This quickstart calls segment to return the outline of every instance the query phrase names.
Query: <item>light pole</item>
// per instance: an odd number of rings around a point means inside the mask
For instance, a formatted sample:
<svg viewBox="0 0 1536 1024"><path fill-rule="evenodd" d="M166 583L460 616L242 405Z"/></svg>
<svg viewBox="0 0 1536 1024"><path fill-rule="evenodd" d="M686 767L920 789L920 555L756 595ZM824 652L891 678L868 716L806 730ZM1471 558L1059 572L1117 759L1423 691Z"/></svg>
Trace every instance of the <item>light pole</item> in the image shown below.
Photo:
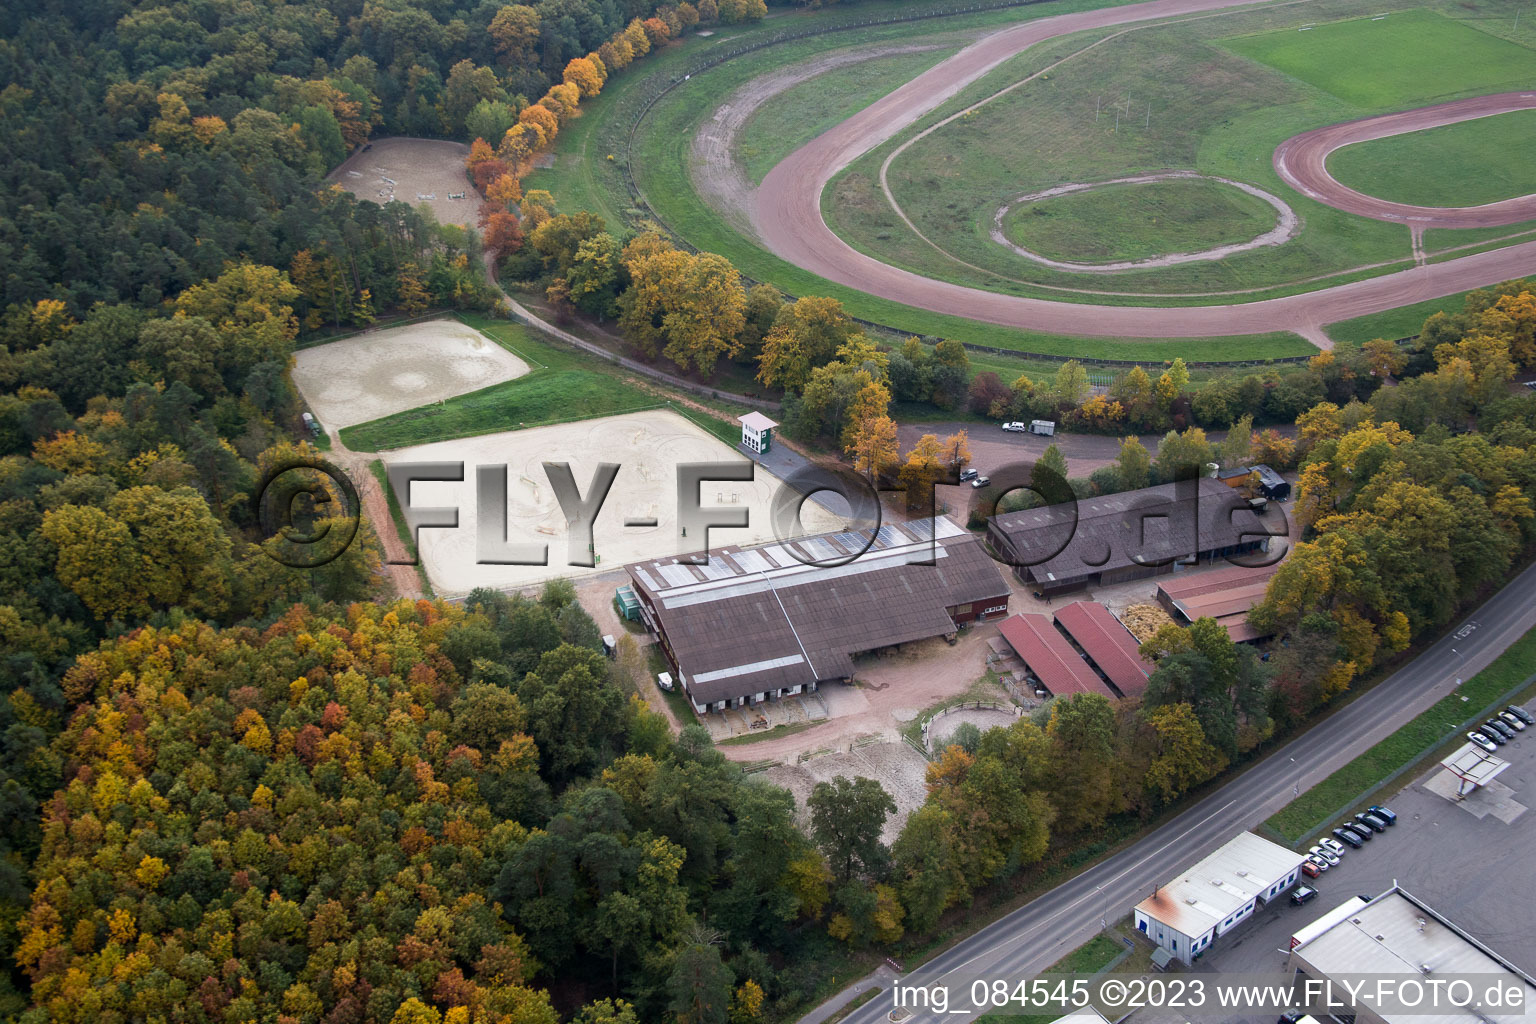
<svg viewBox="0 0 1536 1024"><path fill-rule="evenodd" d="M1095 886L1095 891L1104 895L1103 904L1101 910L1101 930L1107 930L1107 908L1108 896L1103 885Z"/></svg>
<svg viewBox="0 0 1536 1024"><path fill-rule="evenodd" d="M1455 684L1458 688L1462 683L1462 679L1460 673L1464 666L1466 657L1454 648L1450 648L1451 652L1457 655L1458 659L1458 673L1455 679Z"/></svg>
<svg viewBox="0 0 1536 1024"><path fill-rule="evenodd" d="M1299 797L1299 783L1301 775L1300 767L1298 770L1293 782L1293 798ZM1296 765L1296 759L1293 757L1289 759L1292 765Z"/></svg>

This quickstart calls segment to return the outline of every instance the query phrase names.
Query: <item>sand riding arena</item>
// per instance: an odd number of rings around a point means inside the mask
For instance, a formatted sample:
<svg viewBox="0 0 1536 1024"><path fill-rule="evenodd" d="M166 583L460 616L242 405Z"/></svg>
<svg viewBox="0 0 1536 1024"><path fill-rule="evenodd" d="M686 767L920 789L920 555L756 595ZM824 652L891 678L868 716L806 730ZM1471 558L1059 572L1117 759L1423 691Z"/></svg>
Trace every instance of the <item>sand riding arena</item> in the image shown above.
<svg viewBox="0 0 1536 1024"><path fill-rule="evenodd" d="M471 226L476 223L481 198L470 185L465 169L468 147L460 143L441 140L405 138L378 139L352 155L327 176L327 180L351 193L358 199L384 205L393 201L430 208L439 223Z"/></svg>
<svg viewBox="0 0 1536 1024"><path fill-rule="evenodd" d="M464 481L416 483L412 488L412 505L458 508L458 528L421 530L419 555L437 594L458 597L477 587L513 590L559 576L574 577L615 570L632 561L700 550L704 537L679 538L677 466L687 463L747 462L740 454L676 412L656 410L434 443L383 453L386 465L404 462L463 462ZM477 565L477 512L476 465L507 465L507 542L548 545L548 565ZM567 524L542 463L568 462L580 493L587 495L598 463L615 463L621 466L594 524L595 567L569 565ZM769 509L781 482L758 465L752 482L707 481L700 486L700 506L748 511L748 527L710 530L708 542L713 549L773 540ZM802 523L806 532L825 532L842 528L843 522L812 501L804 503ZM654 520L654 525L625 525L630 520Z"/></svg>
<svg viewBox="0 0 1536 1024"><path fill-rule="evenodd" d="M433 403L519 377L529 372L527 363L471 327L452 319L441 319L400 327L371 331L295 353L293 379L315 416L330 431Z"/></svg>

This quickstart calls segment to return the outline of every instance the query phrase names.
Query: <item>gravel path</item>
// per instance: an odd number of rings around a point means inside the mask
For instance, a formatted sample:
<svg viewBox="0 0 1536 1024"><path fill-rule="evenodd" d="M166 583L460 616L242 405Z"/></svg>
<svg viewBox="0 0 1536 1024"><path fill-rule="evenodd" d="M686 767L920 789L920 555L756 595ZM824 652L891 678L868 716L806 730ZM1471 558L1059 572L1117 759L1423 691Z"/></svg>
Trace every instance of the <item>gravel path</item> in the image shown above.
<svg viewBox="0 0 1536 1024"><path fill-rule="evenodd" d="M925 72L791 154L768 174L757 194L753 216L756 233L771 252L815 274L874 295L937 312L1014 327L1067 334L1118 337L1210 337L1292 330L1325 349L1332 346L1321 326L1536 272L1536 241L1307 293L1243 304L1190 307L1099 306L1011 296L933 279L884 264L850 247L821 218L820 195L835 174L1020 51L1057 36L1159 18L1246 6L1259 0L1152 0L1141 3L1039 19L995 32ZM1507 108L1508 98L1486 97L1465 102L1458 119L1466 119L1481 102L1490 114ZM1428 115L1423 126L1438 122Z"/></svg>

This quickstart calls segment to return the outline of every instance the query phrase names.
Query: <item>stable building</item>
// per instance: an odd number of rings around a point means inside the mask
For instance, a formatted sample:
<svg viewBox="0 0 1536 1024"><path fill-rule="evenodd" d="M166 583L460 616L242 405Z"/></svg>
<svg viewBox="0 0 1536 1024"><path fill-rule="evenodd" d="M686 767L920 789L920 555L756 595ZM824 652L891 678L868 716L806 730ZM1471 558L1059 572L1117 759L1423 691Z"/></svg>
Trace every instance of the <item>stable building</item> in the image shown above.
<svg viewBox="0 0 1536 1024"><path fill-rule="evenodd" d="M1081 651L1120 697L1139 696L1145 688L1152 668L1140 655L1140 645L1126 627L1104 605L1097 602L1079 601L1067 605L1055 612L1055 623L1077 649Z"/></svg>
<svg viewBox="0 0 1536 1024"><path fill-rule="evenodd" d="M1135 926L1161 948L1188 965L1218 938L1251 917L1259 906L1267 905L1296 885L1305 856L1245 831L1158 889L1134 908Z"/></svg>
<svg viewBox="0 0 1536 1024"><path fill-rule="evenodd" d="M1201 478L994 516L988 522L987 540L1021 580L1045 597L1092 586L1120 583L1177 572L1182 566L1267 550L1274 530L1239 493L1210 477Z"/></svg>
<svg viewBox="0 0 1536 1024"><path fill-rule="evenodd" d="M1215 619L1236 643L1250 643L1263 639L1267 636L1249 624L1248 614L1253 607L1263 601L1270 580L1278 570L1278 565L1258 567L1231 566L1172 577L1159 584L1156 600L1180 625L1187 625L1204 616Z"/></svg>
<svg viewBox="0 0 1536 1024"><path fill-rule="evenodd" d="M964 624L1008 613L1009 585L981 544L945 517L747 547L710 550L707 564L687 564L699 556L654 559L626 566L646 624L657 636L676 677L697 712L718 711L816 690L821 683L852 678L854 655L918 640L952 635Z"/></svg>
<svg viewBox="0 0 1536 1024"><path fill-rule="evenodd" d="M1492 983L1521 997L1500 1007L1485 1004L1451 1007L1447 1000L1397 1008L1362 1001L1349 1006L1329 1006L1331 1017L1361 1024L1407 1024L1431 1019L1449 1024L1496 1024L1527 1020L1527 1007L1536 1004L1536 980L1521 969L1396 884L1389 891L1367 902L1357 901L1347 913L1326 915L1328 925L1299 934L1288 955L1288 966L1296 973L1298 983L1307 978L1334 982L1334 998L1347 998L1344 980L1356 983L1363 977L1417 975L1425 980L1476 977L1475 995L1482 995Z"/></svg>
<svg viewBox="0 0 1536 1024"><path fill-rule="evenodd" d="M1083 693L1095 693L1112 698L1117 696L1055 627L1050 617L1037 614L1015 614L1000 624L1000 634L1025 666L1027 681L1037 692L1062 697Z"/></svg>

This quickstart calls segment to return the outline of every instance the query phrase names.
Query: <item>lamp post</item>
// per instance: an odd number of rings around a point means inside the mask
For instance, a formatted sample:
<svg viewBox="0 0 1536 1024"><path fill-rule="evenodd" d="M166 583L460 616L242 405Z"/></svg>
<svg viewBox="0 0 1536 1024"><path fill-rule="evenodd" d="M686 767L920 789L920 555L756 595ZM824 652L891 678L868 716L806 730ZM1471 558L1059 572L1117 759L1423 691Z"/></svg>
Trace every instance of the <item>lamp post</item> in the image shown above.
<svg viewBox="0 0 1536 1024"><path fill-rule="evenodd" d="M1095 891L1103 894L1104 899L1101 910L1101 930L1107 929L1107 908L1108 896L1103 885L1095 886Z"/></svg>
<svg viewBox="0 0 1536 1024"><path fill-rule="evenodd" d="M1301 774L1299 766L1293 782L1293 798L1299 797L1299 785ZM1293 757L1289 759L1292 765L1296 765L1296 759Z"/></svg>
<svg viewBox="0 0 1536 1024"><path fill-rule="evenodd" d="M1465 656L1454 648L1449 648L1453 654L1457 655L1458 659L1458 673L1455 679L1455 685L1459 687L1462 683L1461 672L1464 668L1465 662Z"/></svg>

